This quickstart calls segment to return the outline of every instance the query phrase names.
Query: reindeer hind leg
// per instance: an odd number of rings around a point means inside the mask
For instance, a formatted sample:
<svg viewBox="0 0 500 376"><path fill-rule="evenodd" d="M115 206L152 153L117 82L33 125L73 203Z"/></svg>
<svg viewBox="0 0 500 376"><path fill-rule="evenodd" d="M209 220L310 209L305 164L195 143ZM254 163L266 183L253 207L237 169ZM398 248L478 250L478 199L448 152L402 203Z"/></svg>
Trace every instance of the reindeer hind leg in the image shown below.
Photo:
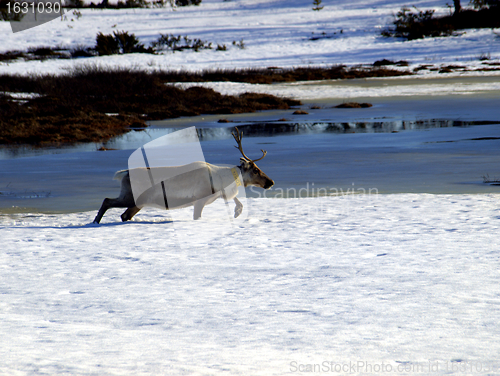
<svg viewBox="0 0 500 376"><path fill-rule="evenodd" d="M98 213L95 218L93 222L99 224L102 218L106 212L109 208L114 207L114 202L116 199L105 198Z"/></svg>
<svg viewBox="0 0 500 376"><path fill-rule="evenodd" d="M141 209L136 206L132 207L129 207L121 216L122 221L124 222L132 219Z"/></svg>
<svg viewBox="0 0 500 376"><path fill-rule="evenodd" d="M94 220L94 223L100 223L101 220L104 215L108 209L113 208L133 207L131 206L135 204L124 200L122 199L124 198L114 198L116 199L105 198L97 215ZM134 215L137 213L135 211Z"/></svg>

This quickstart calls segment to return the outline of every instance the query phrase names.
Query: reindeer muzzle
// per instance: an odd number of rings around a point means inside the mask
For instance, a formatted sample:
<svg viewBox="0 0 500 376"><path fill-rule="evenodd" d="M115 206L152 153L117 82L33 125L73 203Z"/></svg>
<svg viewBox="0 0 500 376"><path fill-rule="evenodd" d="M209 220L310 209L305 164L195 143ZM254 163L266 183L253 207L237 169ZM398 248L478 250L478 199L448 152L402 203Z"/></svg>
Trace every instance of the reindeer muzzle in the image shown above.
<svg viewBox="0 0 500 376"><path fill-rule="evenodd" d="M265 189L269 189L270 188L274 185L274 181L270 179L268 179L265 184L263 188Z"/></svg>

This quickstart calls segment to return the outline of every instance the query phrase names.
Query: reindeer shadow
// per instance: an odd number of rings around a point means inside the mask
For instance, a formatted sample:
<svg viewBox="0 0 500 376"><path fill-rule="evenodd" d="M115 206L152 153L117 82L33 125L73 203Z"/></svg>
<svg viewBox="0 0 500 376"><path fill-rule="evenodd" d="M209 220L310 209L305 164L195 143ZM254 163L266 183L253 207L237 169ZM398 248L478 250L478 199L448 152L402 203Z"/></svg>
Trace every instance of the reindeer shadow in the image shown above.
<svg viewBox="0 0 500 376"><path fill-rule="evenodd" d="M150 220L143 220L120 222L115 222L103 223L97 224L93 222L80 225L66 225L68 226L46 225L47 226L42 225L38 226L34 225L23 226L19 226L20 228L31 229L75 229L98 228L111 228L119 226L136 225L149 225L156 224L154 225L163 224L172 224L175 222L171 219L166 219L158 221Z"/></svg>
<svg viewBox="0 0 500 376"><path fill-rule="evenodd" d="M75 226L75 228L90 228L111 227L131 225L137 224L138 225L149 225L156 224L154 225L163 224L173 224L175 221L169 218L162 220L134 220L122 222L118 221L116 222L100 223L98 224L93 222L83 225L79 226ZM71 228L71 226L67 226L66 228Z"/></svg>

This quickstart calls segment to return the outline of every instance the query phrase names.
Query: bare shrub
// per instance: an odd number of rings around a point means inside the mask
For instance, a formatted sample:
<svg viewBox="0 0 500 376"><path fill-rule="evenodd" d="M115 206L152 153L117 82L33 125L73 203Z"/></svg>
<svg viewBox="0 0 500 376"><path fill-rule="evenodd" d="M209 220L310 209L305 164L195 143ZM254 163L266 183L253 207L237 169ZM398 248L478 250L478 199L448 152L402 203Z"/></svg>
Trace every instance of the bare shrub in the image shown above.
<svg viewBox="0 0 500 376"><path fill-rule="evenodd" d="M97 33L95 50L99 55L103 55L124 54L137 52L140 53L152 53L154 52L152 48L147 48L142 44L139 41L135 35L124 31L115 31L113 34L105 35L101 33Z"/></svg>

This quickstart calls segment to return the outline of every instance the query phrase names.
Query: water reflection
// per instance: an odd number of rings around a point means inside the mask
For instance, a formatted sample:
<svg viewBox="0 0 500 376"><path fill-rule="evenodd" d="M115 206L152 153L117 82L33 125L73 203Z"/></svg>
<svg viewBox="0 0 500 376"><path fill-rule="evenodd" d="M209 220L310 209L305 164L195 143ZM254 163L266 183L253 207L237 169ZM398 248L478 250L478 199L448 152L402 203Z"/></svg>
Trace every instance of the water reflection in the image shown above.
<svg viewBox="0 0 500 376"><path fill-rule="evenodd" d="M482 125L499 124L500 121L470 121L432 119L428 120L398 121L351 122L300 122L292 123L288 122L258 123L230 123L224 128L202 128L198 129L198 135L201 140L211 140L228 137L236 125L246 136L265 137L288 134L293 135L308 133L373 133L378 132L383 133L387 133L403 131L420 130L432 128L461 127L465 127Z"/></svg>
<svg viewBox="0 0 500 376"><path fill-rule="evenodd" d="M305 122L289 122L285 121L265 122L243 122L213 123L197 129L200 141L216 140L230 138L235 126L244 132L246 137L271 137L277 135L295 135L317 133L341 134L350 133L385 133L405 131L414 131L432 128L461 127L466 127L483 125L500 124L500 121L469 121L441 119L421 120L387 120L360 122L329 122L325 121ZM28 145L0 147L0 159L7 159L48 154L55 154L112 149L124 150L135 149L157 138L184 128L167 128L151 127L140 131L132 131L101 144L95 143L77 144L46 148L35 148Z"/></svg>

